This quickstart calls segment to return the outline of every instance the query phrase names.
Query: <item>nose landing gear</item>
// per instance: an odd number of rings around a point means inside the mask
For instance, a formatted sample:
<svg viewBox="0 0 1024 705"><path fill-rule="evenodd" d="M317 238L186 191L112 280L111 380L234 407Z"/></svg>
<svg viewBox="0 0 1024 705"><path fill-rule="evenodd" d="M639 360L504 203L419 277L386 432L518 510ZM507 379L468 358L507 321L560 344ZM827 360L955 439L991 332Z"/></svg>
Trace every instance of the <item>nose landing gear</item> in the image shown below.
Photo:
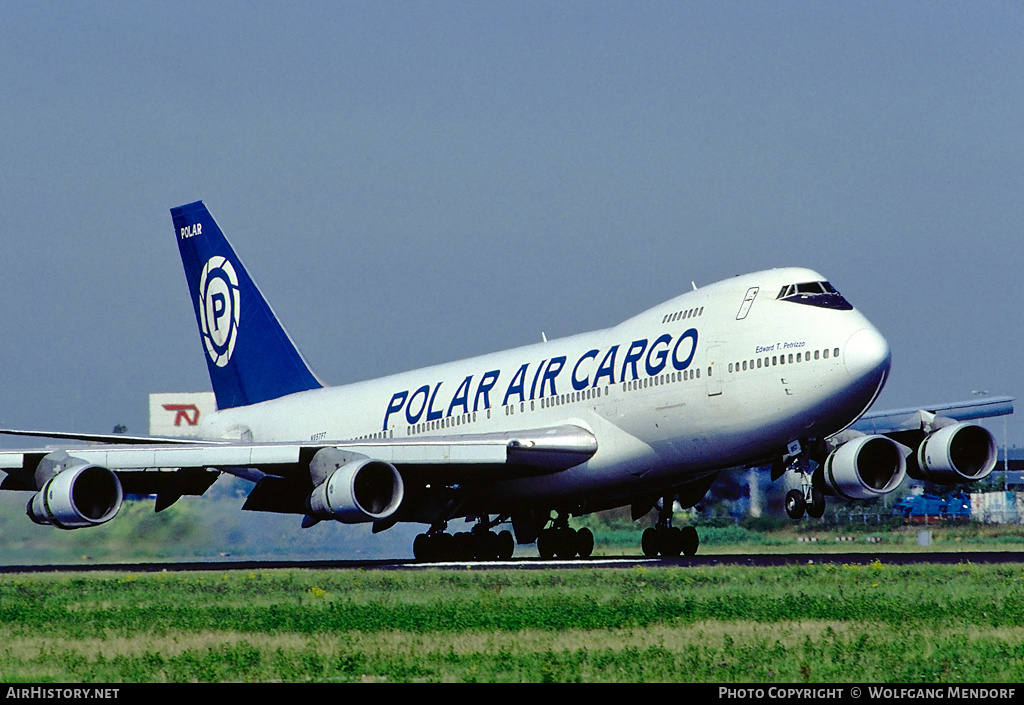
<svg viewBox="0 0 1024 705"><path fill-rule="evenodd" d="M826 506L824 493L818 487L814 486L812 474L808 470L809 460L801 453L792 458L789 468L800 476L801 488L790 490L785 497L785 509L788 516L793 519L801 519L805 512L810 518L822 518Z"/></svg>

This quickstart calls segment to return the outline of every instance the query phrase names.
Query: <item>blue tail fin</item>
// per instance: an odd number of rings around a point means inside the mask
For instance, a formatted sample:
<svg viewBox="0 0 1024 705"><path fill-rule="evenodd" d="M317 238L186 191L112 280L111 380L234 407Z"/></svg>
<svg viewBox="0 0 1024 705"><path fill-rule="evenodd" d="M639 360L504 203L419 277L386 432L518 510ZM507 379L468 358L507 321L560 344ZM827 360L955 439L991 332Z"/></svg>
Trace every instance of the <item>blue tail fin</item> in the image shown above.
<svg viewBox="0 0 1024 705"><path fill-rule="evenodd" d="M218 408L223 409L248 405L323 386L313 374L203 203L197 202L171 209L176 237L194 307Z"/></svg>

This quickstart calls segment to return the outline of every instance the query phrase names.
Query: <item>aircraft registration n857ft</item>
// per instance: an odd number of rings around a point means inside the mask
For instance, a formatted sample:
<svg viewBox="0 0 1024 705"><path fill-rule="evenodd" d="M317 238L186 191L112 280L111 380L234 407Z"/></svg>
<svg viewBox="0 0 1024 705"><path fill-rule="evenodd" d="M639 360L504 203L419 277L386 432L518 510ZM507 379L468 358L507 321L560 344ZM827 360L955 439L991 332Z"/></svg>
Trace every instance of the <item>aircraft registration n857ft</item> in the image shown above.
<svg viewBox="0 0 1024 705"><path fill-rule="evenodd" d="M311 371L201 201L170 210L218 407L202 424L199 440L49 433L28 434L106 442L97 446L0 452L0 468L8 474L0 488L33 491L27 513L36 522L70 529L102 524L117 514L124 493L155 494L157 512L186 494L202 494L222 471L256 483L243 509L299 514L307 527L326 519L349 523L372 522L376 533L404 521L427 525L413 544L418 560L511 557L513 534L493 529L511 520L518 543L537 543L541 556L589 556L594 535L568 528L569 517L629 504L637 518L661 502L658 523L644 532L641 544L646 555L693 554L699 545L695 529L672 527L672 503L695 506L723 468L772 464L775 479L788 469L799 474L803 484L786 498L790 515L822 515L826 493L850 499L874 498L895 488L908 471L940 480L966 481L987 475L995 463L995 442L981 426L930 415L915 430L902 421L900 441L851 429L880 393L890 369L890 350L882 334L821 275L808 269L782 268L740 276L685 293L610 328L349 385L327 388ZM473 532L445 533L449 521L475 517Z"/></svg>

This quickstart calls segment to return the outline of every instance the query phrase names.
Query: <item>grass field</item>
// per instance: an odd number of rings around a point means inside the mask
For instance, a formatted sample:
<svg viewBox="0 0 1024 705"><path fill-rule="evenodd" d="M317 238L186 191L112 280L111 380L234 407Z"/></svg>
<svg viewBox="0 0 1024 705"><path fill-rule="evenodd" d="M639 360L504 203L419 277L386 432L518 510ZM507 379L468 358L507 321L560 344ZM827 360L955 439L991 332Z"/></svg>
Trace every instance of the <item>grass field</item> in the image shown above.
<svg viewBox="0 0 1024 705"><path fill-rule="evenodd" d="M770 568L736 566L553 571L487 571L425 569L421 571L261 571L250 573L45 574L0 576L0 679L7 682L370 681L477 681L924 682L1019 682L1024 679L1024 565L896 566L876 562L870 565L812 565Z"/></svg>

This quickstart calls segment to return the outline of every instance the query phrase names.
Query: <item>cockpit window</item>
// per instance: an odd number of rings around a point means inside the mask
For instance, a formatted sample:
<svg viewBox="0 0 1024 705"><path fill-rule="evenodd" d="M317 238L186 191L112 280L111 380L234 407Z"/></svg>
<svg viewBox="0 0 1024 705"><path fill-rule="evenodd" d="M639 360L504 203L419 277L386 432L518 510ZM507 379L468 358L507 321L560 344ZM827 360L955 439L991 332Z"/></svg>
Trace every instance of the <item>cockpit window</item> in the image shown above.
<svg viewBox="0 0 1024 705"><path fill-rule="evenodd" d="M827 281L791 284L782 287L776 299L813 306L838 310L852 310L852 305Z"/></svg>

